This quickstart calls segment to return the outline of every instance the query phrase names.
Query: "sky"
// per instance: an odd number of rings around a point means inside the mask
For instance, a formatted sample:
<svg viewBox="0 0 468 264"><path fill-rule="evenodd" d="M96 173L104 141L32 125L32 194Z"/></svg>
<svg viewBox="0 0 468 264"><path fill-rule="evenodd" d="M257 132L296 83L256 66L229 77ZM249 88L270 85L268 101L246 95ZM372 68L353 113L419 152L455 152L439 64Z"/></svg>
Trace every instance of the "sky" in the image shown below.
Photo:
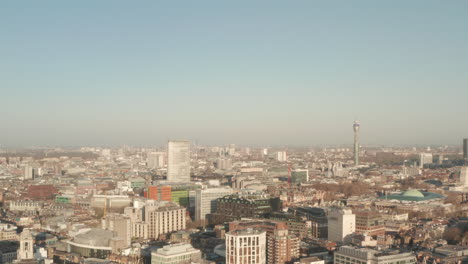
<svg viewBox="0 0 468 264"><path fill-rule="evenodd" d="M352 123L356 118L361 124L361 143L366 144L461 144L462 138L468 136L468 1L461 0L329 1L260 1L247 0L225 1L153 1L88 0L74 1L7 1L0 2L0 145L148 145L162 144L169 139L187 139L203 144L294 145L349 144L353 141Z"/></svg>

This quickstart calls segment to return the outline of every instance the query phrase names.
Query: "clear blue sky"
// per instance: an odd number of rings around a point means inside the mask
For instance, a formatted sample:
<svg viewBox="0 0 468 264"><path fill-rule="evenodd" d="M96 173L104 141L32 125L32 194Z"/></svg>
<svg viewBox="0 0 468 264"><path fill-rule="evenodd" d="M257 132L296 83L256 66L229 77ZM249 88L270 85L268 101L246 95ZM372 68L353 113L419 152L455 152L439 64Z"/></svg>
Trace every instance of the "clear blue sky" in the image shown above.
<svg viewBox="0 0 468 264"><path fill-rule="evenodd" d="M367 144L459 144L468 133L468 1L401 0L397 1L242 1L113 1L13 1L0 2L0 68L1 116L0 145L161 144L170 137L196 140L203 144L229 143L248 144L339 144L352 142L352 123L356 117L362 124L362 143Z"/></svg>

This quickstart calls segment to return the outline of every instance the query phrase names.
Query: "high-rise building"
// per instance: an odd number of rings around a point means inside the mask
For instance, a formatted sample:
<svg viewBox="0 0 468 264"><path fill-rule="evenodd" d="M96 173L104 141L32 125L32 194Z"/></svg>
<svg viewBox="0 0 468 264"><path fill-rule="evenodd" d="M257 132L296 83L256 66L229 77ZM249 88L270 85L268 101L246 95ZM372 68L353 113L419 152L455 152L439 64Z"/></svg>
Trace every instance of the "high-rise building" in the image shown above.
<svg viewBox="0 0 468 264"><path fill-rule="evenodd" d="M105 229L113 231L117 233L117 237L123 240L124 241L124 245L128 247L129 246L131 245L131 238L132 234L131 221L130 217L124 215L118 214L110 214L105 216L102 220L102 229Z"/></svg>
<svg viewBox="0 0 468 264"><path fill-rule="evenodd" d="M192 247L193 246L189 244L180 243L176 244L168 245L162 247L151 253L151 264L177 264L194 263L198 263L201 259L201 251Z"/></svg>
<svg viewBox="0 0 468 264"><path fill-rule="evenodd" d="M24 169L24 178L25 180L30 179L34 179L35 177L35 169L33 167L27 166Z"/></svg>
<svg viewBox="0 0 468 264"><path fill-rule="evenodd" d="M287 160L287 152L285 151L279 151L275 154L277 154L277 161L282 162L286 162Z"/></svg>
<svg viewBox="0 0 468 264"><path fill-rule="evenodd" d="M463 157L465 162L465 166L466 164L468 167L468 138L464 138L463 141Z"/></svg>
<svg viewBox="0 0 468 264"><path fill-rule="evenodd" d="M355 229L356 216L352 212L350 209L338 209L334 208L328 212L328 240L336 242L344 242L346 237L354 233Z"/></svg>
<svg viewBox="0 0 468 264"><path fill-rule="evenodd" d="M152 169L154 169L161 168L165 166L166 153L162 152L152 152L147 154L147 166Z"/></svg>
<svg viewBox="0 0 468 264"><path fill-rule="evenodd" d="M359 135L360 125L356 120L353 125L354 137L354 162L355 166L358 166L359 164L359 148L360 150Z"/></svg>
<svg viewBox="0 0 468 264"><path fill-rule="evenodd" d="M465 188L468 188L468 167L462 167L460 173L460 185Z"/></svg>
<svg viewBox="0 0 468 264"><path fill-rule="evenodd" d="M219 169L224 170L231 169L232 167L232 161L231 159L223 158L218 158L216 162L216 168Z"/></svg>
<svg viewBox="0 0 468 264"><path fill-rule="evenodd" d="M34 259L34 243L32 235L29 229L24 229L22 233L20 235L20 246L18 250L17 255L18 260L27 260Z"/></svg>
<svg viewBox="0 0 468 264"><path fill-rule="evenodd" d="M231 188L206 188L202 189L196 190L195 203L195 220L199 221L200 220L205 220L207 214L210 214L216 212L217 199L231 194L234 192Z"/></svg>
<svg viewBox="0 0 468 264"><path fill-rule="evenodd" d="M266 232L262 230L258 229L250 229L232 231L227 233L226 234L226 264L266 264Z"/></svg>
<svg viewBox="0 0 468 264"><path fill-rule="evenodd" d="M423 168L425 164L429 164L433 163L433 157L432 153L420 153L420 168Z"/></svg>
<svg viewBox="0 0 468 264"><path fill-rule="evenodd" d="M190 141L168 141L168 161L167 176L167 180L171 182L190 182Z"/></svg>
<svg viewBox="0 0 468 264"><path fill-rule="evenodd" d="M270 220L251 219L232 222L229 223L229 231L243 230L251 228L260 229L266 232L267 249L266 256L268 264L282 264L289 263L294 259L299 258L299 245L300 241L299 238L293 235L289 232L287 224L285 222Z"/></svg>

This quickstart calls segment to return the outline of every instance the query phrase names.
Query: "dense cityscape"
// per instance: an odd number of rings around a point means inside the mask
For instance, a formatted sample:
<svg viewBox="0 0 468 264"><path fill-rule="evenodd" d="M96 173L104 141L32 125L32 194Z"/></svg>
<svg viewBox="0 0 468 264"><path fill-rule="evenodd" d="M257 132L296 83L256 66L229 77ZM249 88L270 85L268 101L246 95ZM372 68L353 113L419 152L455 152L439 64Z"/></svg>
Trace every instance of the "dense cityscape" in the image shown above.
<svg viewBox="0 0 468 264"><path fill-rule="evenodd" d="M468 46L468 0L354 0L328 1L306 0L198 0L194 1L122 0L50 0L32 1L2 0L0 10L0 264L468 264Z"/></svg>
<svg viewBox="0 0 468 264"><path fill-rule="evenodd" d="M188 141L168 141L167 146L147 148L124 146L116 148L95 147L34 149L2 149L0 161L0 200L1 205L0 244L0 263L150 263L154 264L201 263L336 264L360 264L465 263L468 255L468 166L468 138L459 146L406 147L362 146L359 141L360 124L353 123L354 146L302 147L250 147L231 144L224 146L200 146Z"/></svg>

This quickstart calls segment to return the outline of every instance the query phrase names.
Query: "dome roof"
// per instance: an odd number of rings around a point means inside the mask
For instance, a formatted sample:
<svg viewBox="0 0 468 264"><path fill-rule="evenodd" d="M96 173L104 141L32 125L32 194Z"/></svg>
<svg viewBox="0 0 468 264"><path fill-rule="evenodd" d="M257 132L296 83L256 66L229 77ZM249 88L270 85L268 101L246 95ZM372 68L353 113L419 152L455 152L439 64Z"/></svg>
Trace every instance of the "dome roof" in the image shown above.
<svg viewBox="0 0 468 264"><path fill-rule="evenodd" d="M413 189L414 190L408 190L403 193L402 196L411 197L419 197L423 198L424 196L424 194L417 190Z"/></svg>
<svg viewBox="0 0 468 264"><path fill-rule="evenodd" d="M88 245L86 246L108 247L109 245L109 241L115 236L113 231L106 230L99 228L93 228L77 235L73 238L73 242L79 244Z"/></svg>

